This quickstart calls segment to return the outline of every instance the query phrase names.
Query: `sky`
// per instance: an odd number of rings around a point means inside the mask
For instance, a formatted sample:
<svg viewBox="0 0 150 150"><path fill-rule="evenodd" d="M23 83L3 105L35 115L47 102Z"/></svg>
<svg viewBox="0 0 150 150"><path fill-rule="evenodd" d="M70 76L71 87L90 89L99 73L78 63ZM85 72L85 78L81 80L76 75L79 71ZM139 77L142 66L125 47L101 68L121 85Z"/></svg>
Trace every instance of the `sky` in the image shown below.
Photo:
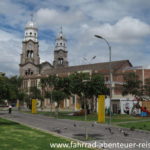
<svg viewBox="0 0 150 150"><path fill-rule="evenodd" d="M19 74L20 55L22 52L22 41L24 37L24 28L26 24L31 18L31 14L35 15L33 20L37 23L39 32L39 44L40 58L41 62L47 61L51 63L53 62L53 55L55 39L59 32L62 25L64 35L67 39L68 60L70 66L92 63L104 62L109 61L109 51L108 46L105 41L94 37L95 34L102 36L109 42L112 50L112 61L121 60L128 60L135 66L143 66L146 68L150 68L150 0L0 0L0 72L4 72L10 76Z"/></svg>

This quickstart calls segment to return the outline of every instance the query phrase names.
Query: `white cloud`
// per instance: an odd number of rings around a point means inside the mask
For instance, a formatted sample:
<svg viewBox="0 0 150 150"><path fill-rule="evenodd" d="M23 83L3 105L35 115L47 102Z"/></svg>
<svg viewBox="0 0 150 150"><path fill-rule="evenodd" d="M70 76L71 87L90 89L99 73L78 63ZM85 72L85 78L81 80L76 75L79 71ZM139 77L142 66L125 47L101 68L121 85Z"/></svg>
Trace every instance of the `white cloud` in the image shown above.
<svg viewBox="0 0 150 150"><path fill-rule="evenodd" d="M24 6L20 3L13 2L12 0L0 0L0 15L4 16L1 19L2 22L3 20L3 23L7 24L14 27L17 25L21 26L25 22L28 17L28 16L24 16L25 14L27 15L28 13L28 15L31 13L29 12L28 12Z"/></svg>
<svg viewBox="0 0 150 150"><path fill-rule="evenodd" d="M11 74L18 74L19 66L20 57L21 49L21 39L18 39L20 38L10 33L0 30L0 55L1 53L0 58L0 66L1 72L5 72L10 75Z"/></svg>
<svg viewBox="0 0 150 150"><path fill-rule="evenodd" d="M150 35L150 25L147 24L143 22L138 19L130 17L125 17L121 19L116 23L112 25L107 23L107 24L100 25L96 27L91 28L89 29L90 35L93 34L98 34L104 37L109 40L114 42L131 43L140 42L141 38L146 37L144 36Z"/></svg>
<svg viewBox="0 0 150 150"><path fill-rule="evenodd" d="M49 62L52 64L53 60L53 52L54 46L52 42L48 42L44 40L40 40L39 42L39 46L40 52L39 50L40 58L40 62L48 61Z"/></svg>
<svg viewBox="0 0 150 150"><path fill-rule="evenodd" d="M0 0L0 15L1 19L0 42L1 45L0 50L1 53L0 58L0 66L1 70L9 73L10 74L14 73L15 75L19 68L20 57L22 42L21 44L22 38L19 37L19 35L23 35L23 27L27 21L27 18L30 18L30 13L33 12L35 13L35 18L39 25L39 30L43 31L40 42L40 52L41 62L46 61L51 61L52 63L53 57L54 41L51 41L52 38L43 39L43 37L51 37L51 35L46 33L46 31L52 31L52 35L57 35L60 26L63 25L63 30L65 35L68 40L69 61L71 65L76 65L86 63L83 59L84 56L90 61L91 57L97 55L96 59L91 61L91 63L97 62L108 61L108 52L105 43L99 41L98 39L94 38L94 34L98 34L104 36L110 42L112 49L113 60L125 59L129 59L135 64L140 65L144 64L149 63L149 56L147 51L149 50L149 44L146 40L150 40L149 36L150 34L150 21L146 18L149 18L149 5L150 1L148 0L140 1L142 0L137 0L133 1L129 0L124 1L118 0L101 1L99 0L77 0L79 1L71 0L73 1L65 0L43 0L45 1L37 0L35 1L27 0L23 2L22 0L15 0L14 2L11 0ZM13 29L18 27L17 31ZM22 28L22 31L18 30Z"/></svg>
<svg viewBox="0 0 150 150"><path fill-rule="evenodd" d="M52 9L44 8L42 8L38 10L36 14L36 19L39 24L39 25L43 25L44 27L46 26L48 28L52 26L50 25L59 25L59 26L63 24L64 25L76 23L82 20L84 17L82 13L83 12L78 11L74 12L70 12L60 11Z"/></svg>

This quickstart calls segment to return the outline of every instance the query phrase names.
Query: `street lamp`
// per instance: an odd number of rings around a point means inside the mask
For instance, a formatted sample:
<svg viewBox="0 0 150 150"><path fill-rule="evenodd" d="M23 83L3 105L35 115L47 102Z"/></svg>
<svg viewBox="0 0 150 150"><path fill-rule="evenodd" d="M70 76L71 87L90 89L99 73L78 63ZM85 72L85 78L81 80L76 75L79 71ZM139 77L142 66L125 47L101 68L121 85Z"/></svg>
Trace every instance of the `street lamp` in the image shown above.
<svg viewBox="0 0 150 150"><path fill-rule="evenodd" d="M96 58L96 56L93 56L93 58L92 56L90 60L85 57L83 57L83 60L90 64L92 63L90 62Z"/></svg>
<svg viewBox="0 0 150 150"><path fill-rule="evenodd" d="M108 45L109 51L109 68L110 82L110 116L109 120L110 118L109 122L111 125L111 123L112 115L111 117L112 107L111 101L112 99L112 70L111 61L112 63L111 58L111 47L107 40L101 36L99 35L94 35L96 38L103 39L106 43Z"/></svg>

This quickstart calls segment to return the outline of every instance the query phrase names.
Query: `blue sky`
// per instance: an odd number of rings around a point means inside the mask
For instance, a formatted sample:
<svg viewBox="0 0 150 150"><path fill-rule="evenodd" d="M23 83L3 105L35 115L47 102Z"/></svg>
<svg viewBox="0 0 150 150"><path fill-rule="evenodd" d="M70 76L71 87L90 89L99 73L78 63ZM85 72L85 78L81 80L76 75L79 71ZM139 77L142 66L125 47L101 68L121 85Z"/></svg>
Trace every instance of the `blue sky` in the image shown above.
<svg viewBox="0 0 150 150"><path fill-rule="evenodd" d="M90 63L104 62L108 60L108 48L106 44L103 40L97 39L93 35L99 34L108 40L112 48L112 60L117 60L128 59L135 66L143 66L149 69L150 65L150 18L150 0L24 0L1 0L0 5L0 72L5 72L9 75L14 75L18 74L20 59L20 55L22 51L22 42L24 34L24 27L30 19L30 14L34 13L34 20L38 23L39 34L40 54L41 62L48 61L52 63L55 38L60 30L60 26L62 25L64 34L68 41L68 57L70 65L78 65ZM97 56L94 60L90 60L93 56Z"/></svg>

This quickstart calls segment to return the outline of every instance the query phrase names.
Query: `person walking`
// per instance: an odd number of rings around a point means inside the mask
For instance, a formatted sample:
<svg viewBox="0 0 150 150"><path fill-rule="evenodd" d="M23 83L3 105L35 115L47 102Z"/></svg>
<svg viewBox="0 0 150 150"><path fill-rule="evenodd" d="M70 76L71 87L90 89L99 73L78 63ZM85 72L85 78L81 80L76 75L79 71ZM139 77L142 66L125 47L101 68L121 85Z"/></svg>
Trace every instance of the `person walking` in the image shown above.
<svg viewBox="0 0 150 150"><path fill-rule="evenodd" d="M11 114L12 110L12 106L10 104L9 106L9 110L8 108L9 114Z"/></svg>

